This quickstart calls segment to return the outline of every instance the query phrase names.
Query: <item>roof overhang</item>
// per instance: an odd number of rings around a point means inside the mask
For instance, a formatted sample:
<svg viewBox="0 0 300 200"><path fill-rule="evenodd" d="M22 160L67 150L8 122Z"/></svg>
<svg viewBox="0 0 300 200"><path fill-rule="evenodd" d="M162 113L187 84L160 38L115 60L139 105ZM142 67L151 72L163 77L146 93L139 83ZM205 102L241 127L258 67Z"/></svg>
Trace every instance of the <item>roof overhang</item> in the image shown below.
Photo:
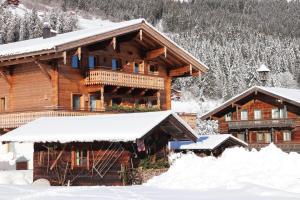
<svg viewBox="0 0 300 200"><path fill-rule="evenodd" d="M232 107L232 105L235 105L235 103L253 94L261 93L280 100L287 102L300 108L300 103L296 101L289 99L285 97L271 92L267 90L262 87L256 86L253 87L234 97L228 100L218 107L213 110L206 113L199 118L202 120L206 120L217 113L227 108Z"/></svg>
<svg viewBox="0 0 300 200"><path fill-rule="evenodd" d="M146 33L154 40L158 42L161 46L166 47L168 52L183 60L185 62L190 65L192 74L194 70L203 73L207 72L208 67L193 56L170 39L162 33L156 30L152 25L148 23L144 20L136 20L137 22L130 25L115 29L88 37L82 38L76 40L61 44L55 46L50 49L43 50L17 54L5 56L0 56L0 66L7 66L17 64L22 62L22 59L27 62L31 62L32 59L40 59L40 57L45 56L55 55L57 57L63 57L63 52L72 49L77 48L81 46L92 44L96 42L103 41L114 37L118 37L127 34L137 31L141 30Z"/></svg>

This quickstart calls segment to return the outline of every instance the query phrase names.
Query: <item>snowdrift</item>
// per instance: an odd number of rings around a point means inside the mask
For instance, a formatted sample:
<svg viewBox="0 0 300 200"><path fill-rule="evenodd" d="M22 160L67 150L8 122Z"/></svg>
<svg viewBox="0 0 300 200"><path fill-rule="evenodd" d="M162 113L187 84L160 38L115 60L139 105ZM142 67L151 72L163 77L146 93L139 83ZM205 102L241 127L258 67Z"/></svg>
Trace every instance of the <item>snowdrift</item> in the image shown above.
<svg viewBox="0 0 300 200"><path fill-rule="evenodd" d="M293 192L300 193L300 154L294 153L287 153L283 152L273 144L272 144L260 151L249 151L238 147L226 150L220 158L210 157L200 158L192 153L183 155L176 154L171 157L176 159L175 160L167 172L148 181L145 185L160 187L160 188L177 189L206 190L214 188L233 189L239 189L247 187L247 185L254 185Z"/></svg>

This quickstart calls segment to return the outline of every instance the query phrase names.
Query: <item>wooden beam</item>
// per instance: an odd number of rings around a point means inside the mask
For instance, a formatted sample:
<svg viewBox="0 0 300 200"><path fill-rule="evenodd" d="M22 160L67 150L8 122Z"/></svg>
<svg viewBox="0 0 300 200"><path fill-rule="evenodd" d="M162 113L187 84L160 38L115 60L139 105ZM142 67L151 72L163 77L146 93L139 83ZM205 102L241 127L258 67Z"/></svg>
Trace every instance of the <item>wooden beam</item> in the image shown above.
<svg viewBox="0 0 300 200"><path fill-rule="evenodd" d="M0 67L15 65L19 64L35 62L35 60L41 60L39 61L46 60L55 59L63 57L63 54L61 53L56 53L58 54L54 54L40 55L34 56L21 58L8 60L4 60L0 61Z"/></svg>
<svg viewBox="0 0 300 200"><path fill-rule="evenodd" d="M141 40L142 42L143 38L143 33L142 28L139 32L139 40Z"/></svg>
<svg viewBox="0 0 300 200"><path fill-rule="evenodd" d="M160 48L152 50L151 50L146 53L146 59L149 60L156 58L162 55L164 55L165 59L167 56L167 49L165 46Z"/></svg>
<svg viewBox="0 0 300 200"><path fill-rule="evenodd" d="M110 44L112 45L114 50L116 50L117 46L117 41L116 37L113 37Z"/></svg>
<svg viewBox="0 0 300 200"><path fill-rule="evenodd" d="M40 69L44 75L45 75L47 79L51 81L51 76L48 72L46 68L49 66L47 65L42 63L37 60L36 59L35 63Z"/></svg>
<svg viewBox="0 0 300 200"><path fill-rule="evenodd" d="M175 69L169 71L169 76L174 77L182 76L188 74L188 75L192 75L192 65L188 65L186 66L185 66Z"/></svg>
<svg viewBox="0 0 300 200"><path fill-rule="evenodd" d="M11 79L10 75L8 75L2 70L0 70L0 74L5 81L6 81L9 86L11 86L12 85L11 80Z"/></svg>
<svg viewBox="0 0 300 200"><path fill-rule="evenodd" d="M65 50L62 54L63 58L63 64L66 65L67 63L67 52Z"/></svg>
<svg viewBox="0 0 300 200"><path fill-rule="evenodd" d="M111 92L111 93L115 93L119 90L120 86L118 86L114 88Z"/></svg>
<svg viewBox="0 0 300 200"><path fill-rule="evenodd" d="M58 161L62 155L65 149L66 145L64 145L63 149L62 149L57 157L53 163L50 168L50 170L54 170L53 169L56 165Z"/></svg>

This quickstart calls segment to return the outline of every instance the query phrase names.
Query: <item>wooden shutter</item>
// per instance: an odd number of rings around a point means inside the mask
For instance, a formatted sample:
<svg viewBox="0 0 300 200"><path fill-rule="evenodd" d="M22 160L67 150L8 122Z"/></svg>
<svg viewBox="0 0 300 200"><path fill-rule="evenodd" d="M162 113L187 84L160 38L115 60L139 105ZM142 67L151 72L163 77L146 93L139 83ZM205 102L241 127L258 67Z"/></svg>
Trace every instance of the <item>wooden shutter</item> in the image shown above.
<svg viewBox="0 0 300 200"><path fill-rule="evenodd" d="M90 54L89 59L88 65L89 69L94 69L95 67L95 58L92 54L91 56Z"/></svg>

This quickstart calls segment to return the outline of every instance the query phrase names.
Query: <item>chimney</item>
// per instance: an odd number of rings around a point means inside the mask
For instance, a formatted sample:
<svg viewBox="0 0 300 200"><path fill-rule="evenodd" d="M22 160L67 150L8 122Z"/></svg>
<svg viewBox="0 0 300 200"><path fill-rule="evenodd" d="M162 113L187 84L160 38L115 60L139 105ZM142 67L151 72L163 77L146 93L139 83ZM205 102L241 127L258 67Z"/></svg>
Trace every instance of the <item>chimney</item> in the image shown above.
<svg viewBox="0 0 300 200"><path fill-rule="evenodd" d="M50 38L51 36L51 28L49 23L48 22L44 22L43 27L43 39Z"/></svg>

